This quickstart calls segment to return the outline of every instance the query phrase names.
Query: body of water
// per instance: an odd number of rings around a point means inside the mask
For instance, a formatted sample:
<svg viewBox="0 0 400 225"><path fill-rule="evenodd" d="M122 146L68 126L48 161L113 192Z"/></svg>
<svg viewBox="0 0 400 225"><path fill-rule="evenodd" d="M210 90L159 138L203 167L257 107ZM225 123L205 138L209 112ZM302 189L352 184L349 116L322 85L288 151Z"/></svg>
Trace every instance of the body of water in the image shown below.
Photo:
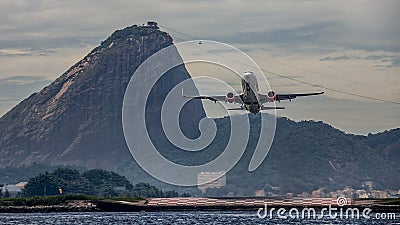
<svg viewBox="0 0 400 225"><path fill-rule="evenodd" d="M303 219L297 218L292 218L286 213L287 219L278 218L277 215L273 215L272 218L259 218L256 212L252 212L248 211L244 212L219 211L211 212L198 212L192 211L190 212L110 212L93 212L71 213L43 213L21 214L0 214L0 224L8 224L12 225L17 224L61 224L65 225L72 224L105 224L109 225L136 224L300 224L376 224L400 224L400 213L395 214L395 218L385 219L377 219L377 214L371 214L369 219L363 218L358 219L334 218L327 216L320 219L307 218Z"/></svg>

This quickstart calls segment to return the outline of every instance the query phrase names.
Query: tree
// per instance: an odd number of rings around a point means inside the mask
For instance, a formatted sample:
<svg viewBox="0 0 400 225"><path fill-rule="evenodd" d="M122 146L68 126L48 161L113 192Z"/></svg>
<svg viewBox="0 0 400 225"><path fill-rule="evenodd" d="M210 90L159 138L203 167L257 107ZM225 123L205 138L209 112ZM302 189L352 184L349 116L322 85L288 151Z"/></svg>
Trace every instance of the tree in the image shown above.
<svg viewBox="0 0 400 225"><path fill-rule="evenodd" d="M139 183L135 185L132 192L134 196L139 197L163 197L163 192L154 186L149 185L151 184L145 183Z"/></svg>
<svg viewBox="0 0 400 225"><path fill-rule="evenodd" d="M125 195L133 189L133 186L125 177L113 172L100 169L94 169L84 172L82 175L82 177L88 180L94 187L94 194L100 196L108 197L121 195ZM117 191L116 188L121 187L126 191ZM125 194L120 192L126 192Z"/></svg>
<svg viewBox="0 0 400 225"><path fill-rule="evenodd" d="M80 173L77 170L69 168L61 168L56 170L51 174L51 175L55 181L56 185L57 185L57 189L62 188L63 193L68 194L78 194L93 195L94 188L92 184L86 178L82 177Z"/></svg>
<svg viewBox="0 0 400 225"><path fill-rule="evenodd" d="M9 198L10 197L10 193L9 193L8 189L5 189L5 192L3 196L5 198Z"/></svg>
<svg viewBox="0 0 400 225"><path fill-rule="evenodd" d="M30 179L26 185L23 192L24 197L25 196L59 195L59 189L62 189L63 194L82 194L86 195L110 197L113 196L128 196L134 186L124 177L112 172L100 169L90 170L80 174L77 170L69 168L60 168L50 173L41 174Z"/></svg>
<svg viewBox="0 0 400 225"><path fill-rule="evenodd" d="M23 195L26 196L39 196L56 195L58 194L58 190L59 186L56 182L52 174L46 172L45 174L41 174L30 179L26 185L23 191Z"/></svg>
<svg viewBox="0 0 400 225"><path fill-rule="evenodd" d="M178 193L175 191L166 191L163 193L163 197L169 198L174 197L179 197L179 193Z"/></svg>
<svg viewBox="0 0 400 225"><path fill-rule="evenodd" d="M181 194L181 197L190 197L192 196L188 193L185 192Z"/></svg>

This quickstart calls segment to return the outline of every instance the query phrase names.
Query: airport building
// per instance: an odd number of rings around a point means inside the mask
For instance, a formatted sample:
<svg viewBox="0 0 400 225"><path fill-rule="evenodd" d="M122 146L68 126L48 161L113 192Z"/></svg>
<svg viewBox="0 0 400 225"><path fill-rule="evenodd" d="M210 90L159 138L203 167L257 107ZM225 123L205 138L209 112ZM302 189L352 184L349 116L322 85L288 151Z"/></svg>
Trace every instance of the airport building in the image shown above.
<svg viewBox="0 0 400 225"><path fill-rule="evenodd" d="M218 188L222 187L226 185L226 178L225 171L220 171L218 172L203 172L199 173L197 177L198 181L198 189L202 191L203 193L205 192L207 188Z"/></svg>

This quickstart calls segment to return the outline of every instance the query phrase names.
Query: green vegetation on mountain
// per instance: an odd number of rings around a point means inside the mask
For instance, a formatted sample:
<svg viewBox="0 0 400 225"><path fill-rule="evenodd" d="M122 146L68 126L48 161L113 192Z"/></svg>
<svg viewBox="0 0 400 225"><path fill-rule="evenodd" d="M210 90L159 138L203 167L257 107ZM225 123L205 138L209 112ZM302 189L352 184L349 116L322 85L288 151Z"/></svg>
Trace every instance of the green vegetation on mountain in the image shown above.
<svg viewBox="0 0 400 225"><path fill-rule="evenodd" d="M342 190L347 186L357 190L368 188L362 185L367 181L372 181L375 190L400 190L400 164L395 164L392 157L388 157L384 151L386 147L399 140L400 136L400 129L393 130L367 136L347 134L323 122L307 121L295 122L286 118L278 118L274 142L266 158L257 170L249 172L248 167L259 137L260 125L260 115L249 115L251 127L249 141L245 152L241 159L233 169L227 173L227 185L221 188L208 189L205 196L224 196L228 195L243 196L253 196L257 190L264 190L266 194L270 192L280 196L289 193L300 194L304 192L310 193L322 187L326 192ZM177 163L185 165L199 165L212 160L221 154L229 140L230 132L230 123L229 118L215 119L218 129L216 138L210 146L200 152L189 152L175 149L163 148L159 150L165 157ZM120 165L117 169L119 173L124 174L131 180L145 180L160 187L166 187L172 189L176 187L166 185L151 178L139 167L133 162L127 162ZM190 193L194 195L202 195L194 187Z"/></svg>
<svg viewBox="0 0 400 225"><path fill-rule="evenodd" d="M221 189L209 190L208 195L225 195L231 192L237 195L254 195L256 190L262 189L266 192L272 192L280 194L293 193L311 192L320 188L330 191L343 190L346 186L355 189L363 189L363 181L373 181L375 189L382 190L390 189L395 190L400 189L400 169L393 163L385 157L383 150L384 147L400 139L400 128L374 135L362 136L347 134L324 123L309 121L296 122L283 118L278 118L275 139L267 157L261 166L253 172L248 172L248 166L257 142L260 116L250 115L251 127L250 141L242 158L239 162L227 175L227 185ZM229 122L228 118L216 119L217 124L225 124Z"/></svg>
<svg viewBox="0 0 400 225"><path fill-rule="evenodd" d="M164 192L154 186L144 183L140 183L133 185L124 177L116 173L100 169L89 170L81 173L74 169L68 168L59 168L52 172L43 173L31 178L26 185L22 195L27 197L38 196L76 195L80 195L104 197L113 197L117 196L134 197L176 197L180 195L177 192L169 191Z"/></svg>
<svg viewBox="0 0 400 225"><path fill-rule="evenodd" d="M34 163L30 165L24 165L17 167L13 167L9 166L2 168L0 168L0 184L10 184L17 183L22 181L26 181L30 178L44 172L54 170L58 167L47 164L39 163Z"/></svg>

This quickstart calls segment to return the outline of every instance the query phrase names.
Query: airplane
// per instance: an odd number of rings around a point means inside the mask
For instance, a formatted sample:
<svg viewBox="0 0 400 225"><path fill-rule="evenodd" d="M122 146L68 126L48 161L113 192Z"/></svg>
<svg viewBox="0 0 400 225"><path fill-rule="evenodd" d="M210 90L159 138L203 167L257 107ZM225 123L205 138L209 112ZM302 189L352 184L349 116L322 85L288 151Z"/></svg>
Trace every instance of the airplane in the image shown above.
<svg viewBox="0 0 400 225"><path fill-rule="evenodd" d="M256 77L252 71L245 71L242 77L241 84L243 93L236 95L234 93L230 92L223 96L205 96L201 95L197 96L190 96L184 95L182 89L182 96L186 98L199 99L207 99L215 102L219 101L224 102L241 104L240 108L231 108L227 110L246 110L254 114L258 114L261 110L282 109L286 109L283 107L273 107L263 106L264 103L287 100L291 101L297 97L309 96L318 95L324 94L324 92L302 93L292 94L276 94L273 90L269 91L266 95L259 93L258 81Z"/></svg>

